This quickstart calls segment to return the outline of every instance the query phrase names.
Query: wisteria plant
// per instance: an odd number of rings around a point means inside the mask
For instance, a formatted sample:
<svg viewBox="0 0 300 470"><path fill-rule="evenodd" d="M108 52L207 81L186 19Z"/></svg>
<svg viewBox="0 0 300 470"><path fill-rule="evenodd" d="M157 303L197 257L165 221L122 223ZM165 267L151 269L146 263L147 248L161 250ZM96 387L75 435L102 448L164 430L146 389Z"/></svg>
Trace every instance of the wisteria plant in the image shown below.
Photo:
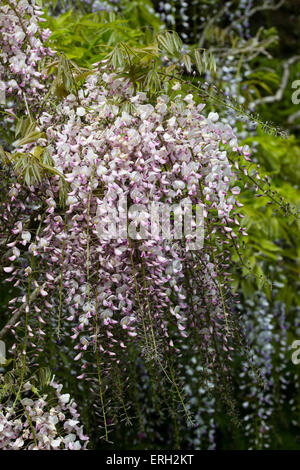
<svg viewBox="0 0 300 470"><path fill-rule="evenodd" d="M49 41L50 30L43 28L43 9L33 0L2 0L0 8L0 89L2 126L1 167L1 229L0 243L3 280L9 287L10 296L0 337L9 345L5 373L0 378L0 447L4 449L84 449L90 444L74 401L67 392L63 394L53 375L58 373L60 383L66 376L66 387L74 380L78 391L76 401L84 389L95 409L93 420L99 433L90 439L100 447L112 441L116 426L124 422L139 441L151 431L146 421L168 414L172 419L171 431L176 447L180 447L182 422L194 429L188 443L215 449L213 409L217 400L236 428L243 426L235 391L234 363L237 355L241 358L241 378L250 373L260 391L270 386L268 362L271 352L266 350L263 363L256 359L245 323L238 305L238 295L232 289L232 265L242 263L242 253L247 237L239 194L248 187L265 196L285 214L296 215L270 188L270 183L252 162L249 146L241 143L236 131L218 112L205 110L211 96L195 83L195 73L216 73L216 63L212 53L200 47L186 50L177 34L170 31L155 33L149 43L132 47L122 41L89 67L83 67L70 60ZM201 208L204 236L202 249L189 250L186 236L175 238L171 228L167 234L161 229L165 221L157 218L157 233L153 236L151 217L120 209L121 198L129 206L162 204L170 206L172 226L179 208L188 203L194 215ZM99 235L99 224L109 224L112 219L121 230L112 238ZM147 419L143 404L150 402ZM145 402L143 395L146 389L151 391ZM257 435L268 431L267 425ZM192 73L190 80L183 72ZM78 411L85 413L81 403Z"/></svg>

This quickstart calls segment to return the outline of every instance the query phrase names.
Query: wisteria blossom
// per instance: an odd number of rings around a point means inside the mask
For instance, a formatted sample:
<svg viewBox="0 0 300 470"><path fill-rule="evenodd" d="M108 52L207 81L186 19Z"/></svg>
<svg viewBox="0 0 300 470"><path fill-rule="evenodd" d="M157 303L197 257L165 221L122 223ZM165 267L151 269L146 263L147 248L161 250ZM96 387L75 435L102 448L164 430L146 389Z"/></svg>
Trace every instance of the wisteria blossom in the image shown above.
<svg viewBox="0 0 300 470"><path fill-rule="evenodd" d="M45 86L45 75L40 66L42 61L50 58L53 53L49 48L44 46L44 43L48 38L51 33L49 30L41 29L40 24L43 21L41 8L36 5L25 0L23 1L12 0L1 5L1 16L0 20L1 36L1 51L0 55L1 59L0 72L0 90L1 104L6 105L10 109L14 107L14 101L20 101L25 109L26 101L29 106L40 100ZM30 24L27 23L26 18L30 18Z"/></svg>

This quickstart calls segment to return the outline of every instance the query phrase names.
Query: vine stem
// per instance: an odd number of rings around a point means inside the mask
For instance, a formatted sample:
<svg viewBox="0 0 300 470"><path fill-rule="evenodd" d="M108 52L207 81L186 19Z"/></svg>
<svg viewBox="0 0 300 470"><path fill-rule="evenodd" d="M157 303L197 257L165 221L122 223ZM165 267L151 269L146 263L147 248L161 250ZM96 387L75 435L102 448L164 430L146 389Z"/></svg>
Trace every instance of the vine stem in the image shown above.
<svg viewBox="0 0 300 470"><path fill-rule="evenodd" d="M130 251L130 256L133 274L134 282L135 286L136 296L142 321L143 329L145 338L146 346L146 350L148 354L149 352L148 339L147 334L143 311L141 303L139 294L138 287L135 270L134 266L134 262L132 252L132 248L131 241L129 235L128 236L128 240Z"/></svg>
<svg viewBox="0 0 300 470"><path fill-rule="evenodd" d="M26 307L26 306L25 302L12 317L2 329L0 332L0 339L2 339L8 332L11 327L15 325L24 311ZM41 290L45 289L47 283L45 281L42 286L38 287L31 293L30 298L30 303L32 303L36 298L40 292ZM59 279L59 275L57 278L56 276L54 283L56 283Z"/></svg>
<svg viewBox="0 0 300 470"><path fill-rule="evenodd" d="M24 406L24 410L28 421L31 429L33 439L36 447L37 447L37 443L35 431L31 418L29 414L25 408Z"/></svg>

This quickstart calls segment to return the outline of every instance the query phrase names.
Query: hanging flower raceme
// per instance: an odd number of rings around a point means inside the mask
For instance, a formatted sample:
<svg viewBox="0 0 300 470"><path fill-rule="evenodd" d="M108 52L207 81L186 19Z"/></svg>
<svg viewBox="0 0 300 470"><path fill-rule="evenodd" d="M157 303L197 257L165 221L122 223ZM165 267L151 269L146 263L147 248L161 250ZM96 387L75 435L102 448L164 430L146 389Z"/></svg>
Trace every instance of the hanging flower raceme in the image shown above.
<svg viewBox="0 0 300 470"><path fill-rule="evenodd" d="M12 224L7 235L4 272L20 293L9 302L12 316L5 332L11 331L16 340L11 351L22 358L23 366L33 364L43 352L44 338L55 328L58 336L71 336L75 352L73 358L80 363L82 370L78 376L90 382L91 389L99 396L106 439L108 435L106 413L115 414L115 403L120 404L127 416L126 396L133 397L136 377L135 363L138 358L154 389L166 382L190 419L190 413L181 393L180 360L183 350L188 347L193 355L197 354L203 368L207 368L232 412L230 376L230 363L237 325L230 303L228 283L229 248L244 231L240 225L236 195L240 192L234 167L229 160L228 152L248 155L248 148L239 147L232 128L221 121L217 113L205 113L205 103L196 103L193 95L172 87L171 98L165 93L150 98L145 92L137 92L130 82L114 73L105 62L85 74L84 85L74 84L70 64L63 58L54 83L61 85L60 79L69 83L59 101L52 96L53 85L43 91L46 109L36 115L34 137L17 141L15 153L3 152L8 175L8 199L2 204L3 218ZM3 8L13 12L9 25L21 33L20 12L33 8L28 2L8 3ZM32 31L26 47L41 48ZM114 405L109 408L104 401L109 392ZM34 91L26 105L34 106Z"/></svg>
<svg viewBox="0 0 300 470"><path fill-rule="evenodd" d="M42 136L36 142L20 146L18 152L46 155L58 174L52 176L49 185L46 180L30 186L30 193L12 231L15 236L9 243L13 265L3 268L18 285L21 279L30 278L31 289L37 289L34 306L43 322L47 322L47 316L56 315L59 333L62 323L69 322L72 328L77 360L82 360L82 377L89 376L88 367L98 368L100 363L106 373L123 361L133 344L145 360L158 362L169 379L165 365L166 355L179 350L182 341L193 341L196 327L198 337L195 346L206 350L207 365L221 367L217 351L212 349L212 341L218 341L221 352L230 355L226 343L231 335L231 319L223 298L224 280L220 278L226 266L222 243L228 244L240 229L238 220L231 215L238 205L234 196L239 192L232 166L227 157L226 144L243 153L237 145L232 129L219 120L217 113L203 114L204 104L196 104L192 95L178 95L171 101L167 95L160 95L150 104L145 93L135 93L129 82L101 69L90 74L77 94L70 94L52 111L43 112L37 124ZM199 235L199 226L185 237L172 235L171 218L168 225L165 213L158 213L154 233L151 209L153 204L168 209L181 224L179 231L183 231L186 207L191 207L193 217L196 205L202 214L202 228L207 240L216 240L219 246L198 246L197 251L187 248ZM33 347L36 335L42 335L40 322L37 329L29 330L28 337ZM15 315L19 308L20 297L10 303ZM99 358L99 364L90 360L94 350ZM12 204L17 204L17 193L15 189L12 194ZM30 309L30 295L22 299ZM39 267L32 276L32 264Z"/></svg>

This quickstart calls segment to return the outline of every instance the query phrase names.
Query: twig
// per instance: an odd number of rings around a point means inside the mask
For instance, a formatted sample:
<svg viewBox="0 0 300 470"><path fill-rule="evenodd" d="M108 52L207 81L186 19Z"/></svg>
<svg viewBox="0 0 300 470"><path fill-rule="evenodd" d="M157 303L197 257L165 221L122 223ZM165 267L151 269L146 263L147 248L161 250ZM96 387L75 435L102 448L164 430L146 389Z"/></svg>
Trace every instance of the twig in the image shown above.
<svg viewBox="0 0 300 470"><path fill-rule="evenodd" d="M241 22L245 19L249 18L249 17L254 15L257 12L263 10L276 10L278 9L284 4L285 0L280 0L275 6L274 4L267 2L253 8L241 17L239 18L239 22Z"/></svg>

